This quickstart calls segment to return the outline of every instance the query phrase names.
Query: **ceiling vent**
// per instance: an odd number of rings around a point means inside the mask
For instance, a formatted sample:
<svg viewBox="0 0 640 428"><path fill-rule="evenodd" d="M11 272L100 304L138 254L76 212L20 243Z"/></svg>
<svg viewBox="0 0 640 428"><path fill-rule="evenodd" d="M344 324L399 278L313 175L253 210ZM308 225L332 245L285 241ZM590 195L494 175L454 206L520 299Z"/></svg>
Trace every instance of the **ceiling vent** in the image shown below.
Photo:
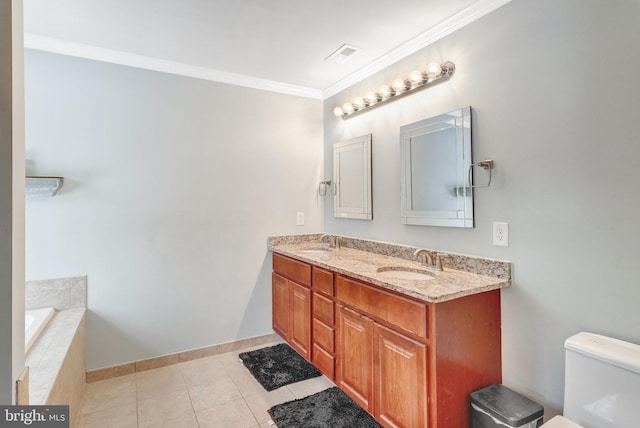
<svg viewBox="0 0 640 428"><path fill-rule="evenodd" d="M328 61L340 64L347 60L350 56L356 53L362 49L347 44L343 44L343 45L327 57L324 61Z"/></svg>

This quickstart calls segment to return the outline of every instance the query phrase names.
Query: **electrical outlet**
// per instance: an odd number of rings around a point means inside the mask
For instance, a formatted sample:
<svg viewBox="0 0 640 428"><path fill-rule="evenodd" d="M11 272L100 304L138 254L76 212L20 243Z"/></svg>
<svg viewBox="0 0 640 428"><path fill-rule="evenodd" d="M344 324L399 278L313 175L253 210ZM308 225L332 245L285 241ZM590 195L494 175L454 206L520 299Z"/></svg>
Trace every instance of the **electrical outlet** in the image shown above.
<svg viewBox="0 0 640 428"><path fill-rule="evenodd" d="M304 226L304 212L297 212L296 215L296 226Z"/></svg>
<svg viewBox="0 0 640 428"><path fill-rule="evenodd" d="M497 246L508 246L508 223L500 222L493 222L493 244Z"/></svg>

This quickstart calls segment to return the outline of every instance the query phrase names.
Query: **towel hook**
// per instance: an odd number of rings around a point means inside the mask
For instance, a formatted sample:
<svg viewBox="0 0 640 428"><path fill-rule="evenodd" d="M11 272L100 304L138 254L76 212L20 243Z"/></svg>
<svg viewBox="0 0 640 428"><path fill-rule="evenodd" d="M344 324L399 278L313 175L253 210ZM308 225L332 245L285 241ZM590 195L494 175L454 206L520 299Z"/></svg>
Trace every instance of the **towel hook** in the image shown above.
<svg viewBox="0 0 640 428"><path fill-rule="evenodd" d="M470 164L468 171L468 181L471 188L480 188L489 187L491 183L492 176L492 172L494 161L490 159L485 160ZM474 166L479 166L486 170L489 170L489 177L488 181L486 185L472 185L472 171Z"/></svg>

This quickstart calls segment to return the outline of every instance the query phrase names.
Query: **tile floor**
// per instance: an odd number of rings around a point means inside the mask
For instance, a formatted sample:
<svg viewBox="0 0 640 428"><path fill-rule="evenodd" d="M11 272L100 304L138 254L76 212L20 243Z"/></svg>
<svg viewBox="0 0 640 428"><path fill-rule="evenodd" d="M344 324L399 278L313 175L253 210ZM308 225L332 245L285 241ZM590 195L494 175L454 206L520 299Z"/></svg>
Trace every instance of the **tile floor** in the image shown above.
<svg viewBox="0 0 640 428"><path fill-rule="evenodd" d="M270 392L265 391L238 359L238 353L276 344L268 344L125 376L87 384L79 424L79 428L144 428L151 427L192 428L245 428L272 427L268 410L274 405L313 394L335 385L324 376L285 386Z"/></svg>

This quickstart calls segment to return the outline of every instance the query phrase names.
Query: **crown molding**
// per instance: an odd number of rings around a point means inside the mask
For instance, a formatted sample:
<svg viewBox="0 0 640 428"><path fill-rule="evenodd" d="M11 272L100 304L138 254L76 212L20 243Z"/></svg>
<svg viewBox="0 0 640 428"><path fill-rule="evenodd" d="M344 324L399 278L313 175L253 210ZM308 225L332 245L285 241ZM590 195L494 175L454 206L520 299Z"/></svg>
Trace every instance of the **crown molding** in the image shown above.
<svg viewBox="0 0 640 428"><path fill-rule="evenodd" d="M135 54L52 38L29 33L24 34L24 44L25 48L33 49L99 61L197 78L217 82L297 96L322 100L322 94L320 90L264 79L202 67Z"/></svg>
<svg viewBox="0 0 640 428"><path fill-rule="evenodd" d="M324 100L365 79L391 65L504 5L512 0L479 0L471 6L452 16L365 66L354 73L323 90L310 88L203 67L115 50L28 33L24 33L24 46L27 48L94 60L202 79L217 82L314 99Z"/></svg>
<svg viewBox="0 0 640 428"><path fill-rule="evenodd" d="M446 19L410 40L404 43L386 54L363 67L356 72L341 80L322 91L322 99L324 100L367 78L389 66L403 59L425 47L439 40L489 13L510 2L512 0L479 0L479 1Z"/></svg>

